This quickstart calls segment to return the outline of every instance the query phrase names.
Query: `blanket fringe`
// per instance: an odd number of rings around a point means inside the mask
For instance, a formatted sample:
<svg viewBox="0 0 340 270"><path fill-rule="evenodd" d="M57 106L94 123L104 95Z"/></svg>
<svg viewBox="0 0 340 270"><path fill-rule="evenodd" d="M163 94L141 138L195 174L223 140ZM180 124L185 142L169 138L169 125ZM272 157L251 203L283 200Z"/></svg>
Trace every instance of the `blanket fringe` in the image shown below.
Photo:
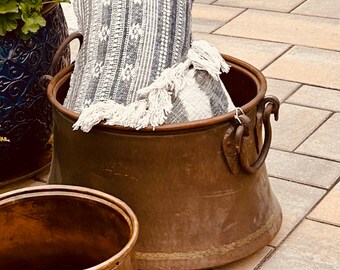
<svg viewBox="0 0 340 270"><path fill-rule="evenodd" d="M231 67L225 62L217 48L213 45L203 40L193 41L192 48L188 52L188 58L191 62L194 68L194 69L207 71L215 80L219 80L219 75L223 72L228 73Z"/></svg>
<svg viewBox="0 0 340 270"><path fill-rule="evenodd" d="M86 108L82 111L78 120L73 126L74 131L80 129L85 132L89 132L93 126L102 121L107 125L117 125L139 129L144 128L150 125L154 128L165 123L168 115L171 111L173 107L172 100L177 97L178 93L190 85L192 78L188 78L189 70L193 69L196 71L203 70L207 72L216 80L220 80L219 75L223 72L228 73L230 68L221 56L217 48L207 42L203 41L194 41L185 61L164 70L158 78L150 85L137 91L137 101L125 106L112 101L107 101L95 103Z"/></svg>

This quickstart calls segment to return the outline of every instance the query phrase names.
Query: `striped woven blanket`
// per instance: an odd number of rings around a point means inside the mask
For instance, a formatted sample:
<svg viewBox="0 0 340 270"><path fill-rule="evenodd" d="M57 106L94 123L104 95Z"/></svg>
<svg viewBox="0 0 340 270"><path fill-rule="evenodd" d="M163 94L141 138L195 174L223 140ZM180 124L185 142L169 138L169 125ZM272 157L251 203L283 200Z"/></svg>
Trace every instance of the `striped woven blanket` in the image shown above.
<svg viewBox="0 0 340 270"><path fill-rule="evenodd" d="M232 102L218 75L222 72L228 72L229 68L221 57L216 48L205 42L191 42L191 16L192 0L100 0L96 1L86 0L74 0L74 5L79 27L84 37L84 43L76 59L74 72L71 79L70 88L64 103L67 108L80 113L79 120L74 124L74 129L80 128L87 133L94 125L104 120L107 125L120 125L139 129L150 125L154 127L164 124L190 121L213 117L234 109Z"/></svg>

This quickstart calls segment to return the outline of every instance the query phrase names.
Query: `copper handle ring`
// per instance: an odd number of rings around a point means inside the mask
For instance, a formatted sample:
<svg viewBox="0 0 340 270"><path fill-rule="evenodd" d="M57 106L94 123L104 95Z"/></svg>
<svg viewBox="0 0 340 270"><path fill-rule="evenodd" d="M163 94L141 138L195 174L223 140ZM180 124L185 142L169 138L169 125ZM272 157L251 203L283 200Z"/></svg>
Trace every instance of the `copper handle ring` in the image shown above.
<svg viewBox="0 0 340 270"><path fill-rule="evenodd" d="M275 120L278 121L278 115L280 104L279 100L274 96L268 96L262 101L258 108L258 117L257 121L258 121L257 125L262 124L259 121L263 123L265 132L265 137L263 145L260 153L256 161L251 165L248 158L249 154L247 153L249 144L249 136L243 136L242 141L242 145L240 148L240 162L241 168L245 171L249 173L255 173L264 163L270 148L272 137L272 130L270 120L270 115L273 114L275 115Z"/></svg>
<svg viewBox="0 0 340 270"><path fill-rule="evenodd" d="M54 76L57 72L57 65L59 60L62 55L62 54L65 49L69 44L69 43L75 39L78 39L80 44L80 48L82 47L83 41L83 36L81 33L77 32L73 32L67 37L59 47L56 52L53 58L51 68L51 75Z"/></svg>
<svg viewBox="0 0 340 270"><path fill-rule="evenodd" d="M72 40L76 39L77 38L79 40L80 44L80 49L83 43L83 36L82 34L78 32L74 32L69 35L62 43L57 50L52 60L51 69L51 75L46 74L46 75L41 76L38 81L38 83L43 89L47 89L47 87L52 78L57 72L57 68L58 62L63 52Z"/></svg>

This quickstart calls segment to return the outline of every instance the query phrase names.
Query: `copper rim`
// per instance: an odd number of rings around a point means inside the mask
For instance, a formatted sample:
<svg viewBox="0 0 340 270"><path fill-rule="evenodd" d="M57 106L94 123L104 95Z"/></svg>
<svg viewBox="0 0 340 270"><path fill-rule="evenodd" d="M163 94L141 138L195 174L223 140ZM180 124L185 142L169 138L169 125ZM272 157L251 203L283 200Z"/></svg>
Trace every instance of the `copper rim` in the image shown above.
<svg viewBox="0 0 340 270"><path fill-rule="evenodd" d="M231 68L236 70L241 73L245 74L249 77L252 78L256 85L257 89L257 95L250 101L241 107L244 112L247 113L259 104L264 97L266 92L267 86L266 80L263 74L257 69L251 65L239 59L226 55L222 54L223 58L227 61ZM211 126L226 122L232 119L235 114L235 110L230 112L213 118L189 122L163 125L154 129L150 126L147 127L138 131L138 133L144 132L151 133L187 130ZM48 97L53 107L66 116L74 121L77 121L79 114L66 108L61 104L60 104L56 98L56 94L61 86L70 79L73 70L73 66L69 66L68 68L64 69L54 76L48 87ZM95 129L113 131L137 131L131 128L119 126L109 126L101 123L92 128Z"/></svg>
<svg viewBox="0 0 340 270"><path fill-rule="evenodd" d="M107 204L112 207L115 206L116 210L120 212L125 218L131 229L129 242L119 252L107 260L86 270L103 270L118 264L126 257L130 255L133 250L138 238L139 230L139 225L136 216L130 207L124 202L117 198L103 192L88 188L68 185L46 185L44 186L28 187L8 192L0 195L0 206L27 198L32 198L42 196L55 196L59 195L72 197L75 195L86 196L93 200L103 204Z"/></svg>
<svg viewBox="0 0 340 270"><path fill-rule="evenodd" d="M49 13L58 5L60 4L58 3L43 3L43 6L42 15L45 16Z"/></svg>

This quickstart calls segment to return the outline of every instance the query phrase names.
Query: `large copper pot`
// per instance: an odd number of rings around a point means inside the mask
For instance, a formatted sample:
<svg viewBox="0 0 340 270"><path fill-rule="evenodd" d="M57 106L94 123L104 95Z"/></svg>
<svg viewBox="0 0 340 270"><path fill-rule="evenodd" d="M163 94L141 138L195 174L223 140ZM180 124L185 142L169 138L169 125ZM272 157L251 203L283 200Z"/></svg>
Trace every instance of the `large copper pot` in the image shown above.
<svg viewBox="0 0 340 270"><path fill-rule="evenodd" d="M138 236L139 229L136 217L132 211L126 204L110 195L83 187L75 187L59 185L46 186L21 189L0 195L0 269L7 270L112 270L134 270L133 250Z"/></svg>
<svg viewBox="0 0 340 270"><path fill-rule="evenodd" d="M53 106L54 120L54 154L49 183L57 183L86 186L113 194L127 202L136 213L141 225L140 237L136 247L139 269L197 269L217 267L244 257L267 245L277 233L281 224L281 209L271 189L264 162L271 141L270 114L278 112L279 103L275 97L264 98L266 90L266 81L260 72L248 64L229 56L223 56L232 67L229 74L223 74L222 79L239 109L221 116L201 121L160 126L153 130L149 128L138 131L121 127L99 124L90 132L72 131L72 125L79 116L61 105L68 89L72 66L64 70L54 77L48 88L48 96ZM265 138L262 144L262 129L263 125L265 129Z"/></svg>

